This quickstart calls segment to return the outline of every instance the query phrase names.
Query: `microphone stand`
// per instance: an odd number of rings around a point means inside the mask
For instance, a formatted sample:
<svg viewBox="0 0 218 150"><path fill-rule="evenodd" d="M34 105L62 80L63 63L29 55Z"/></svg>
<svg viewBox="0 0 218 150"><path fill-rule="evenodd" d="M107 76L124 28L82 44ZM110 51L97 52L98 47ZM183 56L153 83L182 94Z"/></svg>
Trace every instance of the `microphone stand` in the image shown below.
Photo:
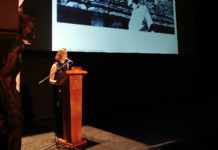
<svg viewBox="0 0 218 150"><path fill-rule="evenodd" d="M60 67L54 72L51 74L50 74L46 77L37 83L39 84L39 85L49 78L49 77L53 75L58 71L63 68L63 67L69 63L69 67L70 66L73 64L72 61L70 65L69 61L68 61Z"/></svg>

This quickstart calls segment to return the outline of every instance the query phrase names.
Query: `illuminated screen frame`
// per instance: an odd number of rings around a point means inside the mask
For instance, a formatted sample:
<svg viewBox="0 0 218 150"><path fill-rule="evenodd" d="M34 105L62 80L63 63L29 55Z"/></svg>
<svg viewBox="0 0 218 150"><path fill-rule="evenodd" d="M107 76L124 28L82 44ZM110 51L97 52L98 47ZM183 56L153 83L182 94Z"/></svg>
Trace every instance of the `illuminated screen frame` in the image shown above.
<svg viewBox="0 0 218 150"><path fill-rule="evenodd" d="M173 0L173 7L174 29L174 33L172 34L155 32L133 31L134 30L121 29L105 27L92 26L88 25L75 24L63 22L57 22L57 0L52 0L52 51L56 51L61 48L65 47L68 51L77 52L95 52L118 53L147 53L170 54L178 54L177 26L176 19L175 0Z"/></svg>

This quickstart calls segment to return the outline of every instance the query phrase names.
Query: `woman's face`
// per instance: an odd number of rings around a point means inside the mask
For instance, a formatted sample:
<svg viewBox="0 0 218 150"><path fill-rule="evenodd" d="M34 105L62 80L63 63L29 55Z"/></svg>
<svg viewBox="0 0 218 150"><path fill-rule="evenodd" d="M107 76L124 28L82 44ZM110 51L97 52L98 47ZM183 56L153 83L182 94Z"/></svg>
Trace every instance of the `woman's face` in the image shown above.
<svg viewBox="0 0 218 150"><path fill-rule="evenodd" d="M62 59L64 60L66 60L64 59L68 57L67 52L62 55Z"/></svg>
<svg viewBox="0 0 218 150"><path fill-rule="evenodd" d="M67 57L68 57L67 52L65 53L63 53L60 60L62 62L64 62Z"/></svg>

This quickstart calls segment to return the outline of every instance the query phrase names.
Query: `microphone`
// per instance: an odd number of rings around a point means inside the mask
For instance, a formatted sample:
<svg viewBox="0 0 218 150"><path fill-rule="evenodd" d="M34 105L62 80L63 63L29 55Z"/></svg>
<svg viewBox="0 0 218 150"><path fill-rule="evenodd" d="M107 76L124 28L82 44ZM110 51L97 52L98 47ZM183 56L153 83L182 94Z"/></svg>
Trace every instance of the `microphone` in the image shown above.
<svg viewBox="0 0 218 150"><path fill-rule="evenodd" d="M70 59L66 58L65 58L66 61L72 63L74 62Z"/></svg>

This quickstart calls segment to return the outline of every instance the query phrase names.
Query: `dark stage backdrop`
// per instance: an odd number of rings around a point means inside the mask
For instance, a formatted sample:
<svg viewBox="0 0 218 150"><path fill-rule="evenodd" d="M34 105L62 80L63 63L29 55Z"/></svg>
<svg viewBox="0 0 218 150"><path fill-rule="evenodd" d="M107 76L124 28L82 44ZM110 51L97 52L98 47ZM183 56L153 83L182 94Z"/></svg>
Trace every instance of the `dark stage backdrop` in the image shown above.
<svg viewBox="0 0 218 150"><path fill-rule="evenodd" d="M195 0L189 1L191 0L179 1L177 0L176 3L177 24L178 36L178 45L179 53L182 54L195 54L197 50L196 49L196 32L197 28L196 24L198 15L197 3ZM36 38L33 43L32 45L25 49L30 50L51 51L52 47L52 38L51 40L52 34L52 11L51 0L43 1L45 0L40 0L34 1L34 0L24 1L24 13L25 13L36 18Z"/></svg>

